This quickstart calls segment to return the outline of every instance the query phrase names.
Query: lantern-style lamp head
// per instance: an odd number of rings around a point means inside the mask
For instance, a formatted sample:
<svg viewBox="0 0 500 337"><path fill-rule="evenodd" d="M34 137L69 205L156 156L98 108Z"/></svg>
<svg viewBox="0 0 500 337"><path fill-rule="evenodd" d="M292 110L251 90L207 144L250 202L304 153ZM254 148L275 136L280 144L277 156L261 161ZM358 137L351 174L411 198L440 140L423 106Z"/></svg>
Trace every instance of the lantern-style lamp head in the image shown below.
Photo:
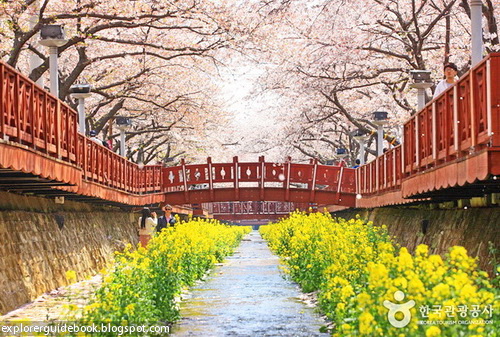
<svg viewBox="0 0 500 337"><path fill-rule="evenodd" d="M347 150L348 149L342 148L337 148L336 153L337 157L341 158L345 158L348 155Z"/></svg>
<svg viewBox="0 0 500 337"><path fill-rule="evenodd" d="M429 88L433 85L433 81L431 79L431 71L427 70L410 70L410 75L413 81L410 85L411 88L424 89Z"/></svg>
<svg viewBox="0 0 500 337"><path fill-rule="evenodd" d="M116 125L117 123L118 128L122 129L126 129L132 125L132 120L128 117L121 116L117 116L115 119Z"/></svg>
<svg viewBox="0 0 500 337"><path fill-rule="evenodd" d="M373 122L377 125L384 125L388 118L388 113L384 111L377 111L373 112Z"/></svg>
<svg viewBox="0 0 500 337"><path fill-rule="evenodd" d="M360 142L364 141L367 137L367 133L364 131L360 129L355 129L355 130L351 132L351 137L353 137L356 141Z"/></svg>
<svg viewBox="0 0 500 337"><path fill-rule="evenodd" d="M40 39L39 43L47 47L60 47L66 44L68 40L65 39L64 27L60 25L46 25L41 27L40 35Z"/></svg>
<svg viewBox="0 0 500 337"><path fill-rule="evenodd" d="M72 97L79 99L80 98L86 98L90 96L91 94L91 86L88 84L75 84L70 87L69 91Z"/></svg>

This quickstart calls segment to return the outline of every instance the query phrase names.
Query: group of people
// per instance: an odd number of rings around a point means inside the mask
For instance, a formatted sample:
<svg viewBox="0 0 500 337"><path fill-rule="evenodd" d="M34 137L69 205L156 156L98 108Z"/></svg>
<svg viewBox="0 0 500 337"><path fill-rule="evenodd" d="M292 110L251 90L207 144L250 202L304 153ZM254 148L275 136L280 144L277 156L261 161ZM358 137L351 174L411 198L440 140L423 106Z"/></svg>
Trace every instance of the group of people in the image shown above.
<svg viewBox="0 0 500 337"><path fill-rule="evenodd" d="M172 206L167 204L162 207L163 214L159 217L157 216L156 212L152 212L147 206L143 208L138 222L139 234L139 238L140 244L144 247L146 247L149 241L154 234L161 231L163 229L175 225L176 221L175 217L172 214Z"/></svg>

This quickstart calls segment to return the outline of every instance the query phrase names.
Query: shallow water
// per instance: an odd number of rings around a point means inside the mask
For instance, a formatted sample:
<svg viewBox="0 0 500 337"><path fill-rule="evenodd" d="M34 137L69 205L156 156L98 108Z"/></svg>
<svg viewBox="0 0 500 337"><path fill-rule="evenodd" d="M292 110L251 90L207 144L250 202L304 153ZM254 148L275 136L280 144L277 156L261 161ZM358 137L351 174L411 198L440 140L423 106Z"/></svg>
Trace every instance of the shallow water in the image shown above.
<svg viewBox="0 0 500 337"><path fill-rule="evenodd" d="M328 334L319 332L320 327L325 324L324 320L310 308L298 299L301 294L297 286L282 278L278 269L279 263L278 257L272 254L265 242L257 231L253 231L244 239L234 255L228 258L225 264L214 269L204 282L193 288L188 296L181 305L181 313L182 319L172 327L172 336L200 336L207 337L240 336L256 337L265 336L328 336Z"/></svg>

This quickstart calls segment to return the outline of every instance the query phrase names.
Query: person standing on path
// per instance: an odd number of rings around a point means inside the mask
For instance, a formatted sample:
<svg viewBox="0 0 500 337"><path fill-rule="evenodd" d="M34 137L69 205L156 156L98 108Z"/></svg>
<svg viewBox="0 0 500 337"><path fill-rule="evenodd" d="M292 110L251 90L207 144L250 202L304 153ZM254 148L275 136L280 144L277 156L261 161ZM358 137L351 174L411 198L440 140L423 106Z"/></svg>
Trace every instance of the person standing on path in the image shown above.
<svg viewBox="0 0 500 337"><path fill-rule="evenodd" d="M164 228L175 225L176 221L175 217L172 214L172 206L168 204L167 204L162 207L162 212L163 210L164 214L158 218L158 224L155 231L160 232Z"/></svg>
<svg viewBox="0 0 500 337"><path fill-rule="evenodd" d="M449 63L444 66L444 79L440 81L436 87L433 97L434 98L438 97L439 95L455 84L458 71L458 70L457 66L453 63Z"/></svg>
<svg viewBox="0 0 500 337"><path fill-rule="evenodd" d="M151 212L149 208L145 207L142 211L142 215L139 219L139 238L140 244L144 247L146 247L148 243L155 231L157 224L157 217L155 212Z"/></svg>

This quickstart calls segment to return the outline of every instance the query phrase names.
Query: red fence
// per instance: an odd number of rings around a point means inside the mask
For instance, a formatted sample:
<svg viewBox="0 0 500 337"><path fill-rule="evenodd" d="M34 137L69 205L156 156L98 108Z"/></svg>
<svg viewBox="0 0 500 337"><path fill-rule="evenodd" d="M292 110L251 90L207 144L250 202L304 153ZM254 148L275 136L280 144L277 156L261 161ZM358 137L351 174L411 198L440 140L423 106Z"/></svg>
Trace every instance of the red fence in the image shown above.
<svg viewBox="0 0 500 337"><path fill-rule="evenodd" d="M219 215L246 214L269 214L286 215L298 209L308 208L301 204L296 204L288 202L248 201L250 202L219 202L204 204L204 208L208 209L214 216Z"/></svg>
<svg viewBox="0 0 500 337"><path fill-rule="evenodd" d="M34 82L21 75L12 68L0 62L0 92L2 98L0 104L0 136L4 139L9 139L28 146L56 158L73 163L77 161L77 113L64 103L37 86Z"/></svg>
<svg viewBox="0 0 500 337"><path fill-rule="evenodd" d="M359 168L357 172L358 192L365 195L379 194L400 189L403 180L429 169L439 167L473 155L487 148L491 149L500 147L500 84L498 80L500 76L500 53L494 53L489 55L480 63L458 80L456 84L427 105L404 124L404 139L401 146L395 147L373 161Z"/></svg>
<svg viewBox="0 0 500 337"><path fill-rule="evenodd" d="M224 189L231 190L231 197L237 199L241 190L248 189L258 190L259 196L252 196L263 201L266 190L280 190L284 192L280 200L290 201L290 195L298 191L308 192L311 202L315 199L317 193L325 193L333 194L340 198L341 193L356 194L355 169L333 166L319 165L316 161L308 164L298 164L287 161L283 163L265 162L264 157L260 157L259 162L239 162L236 156L232 163L213 163L209 157L206 164L186 165L183 160L180 166L163 168L163 190L169 194L183 193L185 197L184 201L189 203L189 194L200 194L204 191L208 191L211 195L198 202L220 201L214 196L216 192Z"/></svg>
<svg viewBox="0 0 500 337"><path fill-rule="evenodd" d="M71 164L82 170L83 179L95 182L125 192L138 194L143 193L160 192L162 184L161 166L147 166L141 169L136 165L99 144L78 133L77 128L77 113L64 103L6 64L0 62L0 138L24 145L31 149L67 163ZM61 181L68 181L63 177L59 177Z"/></svg>
<svg viewBox="0 0 500 337"><path fill-rule="evenodd" d="M388 191L399 189L401 187L403 167L402 166L401 156L402 146L398 144L398 146L389 150L371 162L358 168L356 172L356 179L358 183L357 193L367 195L378 193L384 193Z"/></svg>
<svg viewBox="0 0 500 337"><path fill-rule="evenodd" d="M500 146L500 124L499 117L500 87L498 81L500 77L500 54L496 53L488 56L479 64L466 74L451 88L430 103L421 111L411 118L404 126L404 150L405 176L432 167L463 157L487 147Z"/></svg>
<svg viewBox="0 0 500 337"><path fill-rule="evenodd" d="M357 169L320 165L316 162L305 164L265 162L262 156L258 162L249 163L239 162L236 157L232 163L212 163L209 157L207 164L187 165L183 162L180 166L165 168L155 165L142 168L87 138L77 132L77 113L64 103L9 66L0 62L0 138L20 144L36 152L71 165L82 171L82 180L94 182L113 189L135 195L144 193L163 192L170 194L184 194L186 200L200 191L209 191L209 198L200 202L213 201L216 190L231 189L233 197L238 198L241 190L257 190L260 197L251 197L262 200L267 189L284 191L282 200L290 201L290 194L300 195L299 202L306 201L306 194L312 203L320 193L324 201L326 193L330 193L332 203L340 202L342 193L372 195L399 190L406 179L432 168L440 167L487 149L500 149L500 53L490 55L466 74L452 87L407 121L404 126L404 141L401 145L391 149L375 160ZM70 181L63 177L59 181Z"/></svg>

